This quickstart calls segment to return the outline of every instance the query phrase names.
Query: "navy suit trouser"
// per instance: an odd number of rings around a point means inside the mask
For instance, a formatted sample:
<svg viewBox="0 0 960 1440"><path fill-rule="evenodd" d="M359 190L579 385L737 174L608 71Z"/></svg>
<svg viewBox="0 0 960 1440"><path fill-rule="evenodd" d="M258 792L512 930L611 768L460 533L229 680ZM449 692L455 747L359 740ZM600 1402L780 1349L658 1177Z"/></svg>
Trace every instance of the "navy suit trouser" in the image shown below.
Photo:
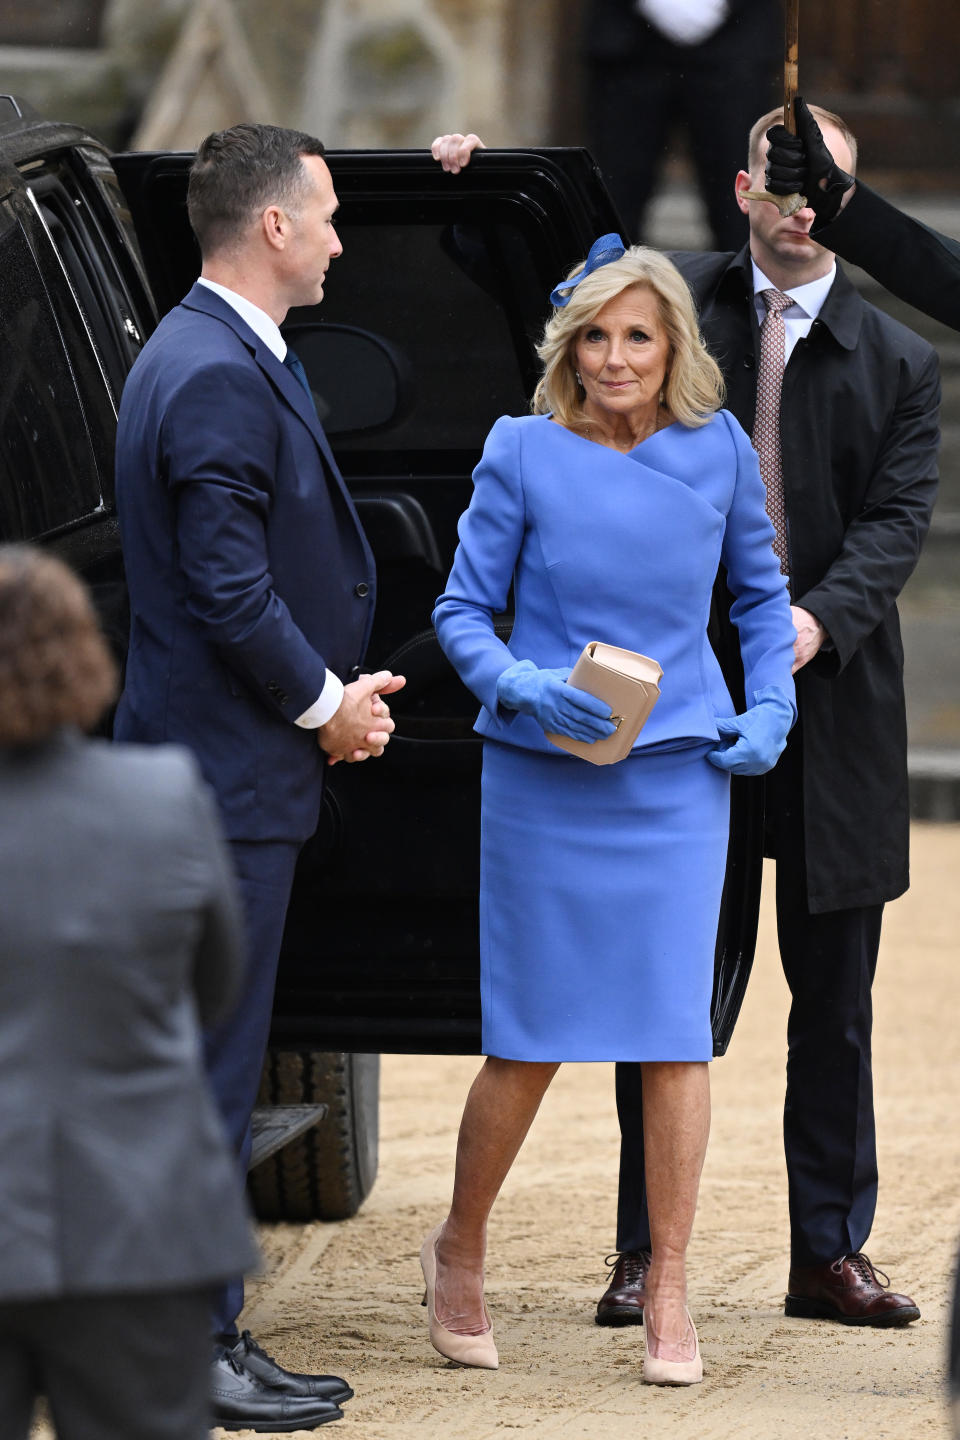
<svg viewBox="0 0 960 1440"><path fill-rule="evenodd" d="M815 1265L864 1248L872 1226L877 1198L877 1165L871 1058L872 992L881 932L883 904L814 914L809 913L802 848L802 817L799 806L784 804L786 785L799 796L799 743L782 759L783 772L767 798L776 804L783 822L776 829L776 902L779 945L783 970L792 996L787 1029L786 1093L783 1130L788 1181L792 1262ZM632 1063L616 1066L616 1096L622 1136L616 1249L627 1252L651 1248L644 1182L641 1065Z"/></svg>
<svg viewBox="0 0 960 1440"><path fill-rule="evenodd" d="M246 980L240 1000L228 1019L205 1036L205 1057L208 1077L231 1143L238 1158L240 1183L245 1185L252 1144L251 1119L258 1091L268 1041L279 954L300 843L231 841L231 851L244 909L248 965ZM237 1319L243 1307L244 1293L243 1276L236 1276L217 1293L214 1309L213 1334L228 1341L237 1338Z"/></svg>

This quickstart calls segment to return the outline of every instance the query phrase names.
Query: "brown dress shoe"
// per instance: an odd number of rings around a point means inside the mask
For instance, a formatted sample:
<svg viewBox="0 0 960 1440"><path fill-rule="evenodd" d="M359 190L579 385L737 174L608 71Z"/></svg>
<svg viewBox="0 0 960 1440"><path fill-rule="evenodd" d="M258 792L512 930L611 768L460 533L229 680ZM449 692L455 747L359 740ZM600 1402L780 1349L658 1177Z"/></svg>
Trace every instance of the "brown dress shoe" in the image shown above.
<svg viewBox="0 0 960 1440"><path fill-rule="evenodd" d="M889 1277L876 1270L865 1253L856 1252L819 1265L791 1267L785 1301L785 1315L794 1317L831 1319L847 1325L882 1326L904 1325L920 1317L919 1309L910 1297L889 1291Z"/></svg>
<svg viewBox="0 0 960 1440"><path fill-rule="evenodd" d="M622 1252L607 1256L604 1263L611 1266L607 1288L597 1305L596 1324L616 1326L642 1323L646 1296L645 1292L646 1278L651 1262L651 1251L645 1250L637 1252Z"/></svg>

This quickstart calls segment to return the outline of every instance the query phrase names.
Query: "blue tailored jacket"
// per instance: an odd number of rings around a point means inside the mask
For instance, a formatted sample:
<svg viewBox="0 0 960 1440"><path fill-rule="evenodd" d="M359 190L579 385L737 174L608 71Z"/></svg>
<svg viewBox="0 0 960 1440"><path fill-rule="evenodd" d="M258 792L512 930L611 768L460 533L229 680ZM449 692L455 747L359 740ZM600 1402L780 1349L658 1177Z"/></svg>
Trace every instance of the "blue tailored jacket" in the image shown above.
<svg viewBox="0 0 960 1440"><path fill-rule="evenodd" d="M154 743L172 739L190 747L218 797L227 834L233 839L298 841L309 837L317 824L325 762L314 732L293 724L321 695L328 668L344 680L352 679L368 642L375 597L375 563L309 396L297 380L221 297L198 285L164 318L130 372L120 406L116 459L116 492L131 609L130 642L124 687L115 722L116 738Z"/></svg>
<svg viewBox="0 0 960 1440"><path fill-rule="evenodd" d="M504 709L497 702L497 678L522 658L542 667L572 666L586 643L600 641L642 652L662 665L661 695L634 749L717 738L716 716L733 714L734 707L706 632L718 564L724 563L734 600L731 615L739 630L748 705L755 690L775 684L793 701L792 659L795 636L785 583L772 549L773 530L764 507L764 489L756 456L745 433L729 413L721 410L699 429L675 423L649 437L627 455L582 438L542 415L497 420L475 472L473 498L459 525L460 542L446 589L433 616L442 648L483 707L475 727L483 736L521 747L557 753L534 718ZM508 645L495 636L492 617L506 608L512 580L516 620Z"/></svg>

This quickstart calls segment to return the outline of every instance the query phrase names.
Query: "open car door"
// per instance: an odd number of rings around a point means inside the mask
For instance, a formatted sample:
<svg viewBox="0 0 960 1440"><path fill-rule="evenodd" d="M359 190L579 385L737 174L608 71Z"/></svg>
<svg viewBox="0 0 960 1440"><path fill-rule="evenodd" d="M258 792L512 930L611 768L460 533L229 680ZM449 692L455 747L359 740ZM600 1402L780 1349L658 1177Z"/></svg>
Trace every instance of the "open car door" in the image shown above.
<svg viewBox="0 0 960 1440"><path fill-rule="evenodd" d="M478 707L439 650L429 618L454 556L457 520L469 501L472 470L495 418L525 412L539 372L534 346L549 310L548 292L600 233L623 228L595 168L583 150L479 151L460 176L447 176L426 152L333 152L327 156L341 205L336 224L345 250L331 271L323 306L292 311L283 327L307 371L322 420L375 552L379 577L378 608L366 666L405 673L409 684L391 703L398 729L382 759L374 766L339 766L331 773L319 829L301 857L287 925L274 1013L273 1044L289 1049L379 1051L476 1051L479 1045L478 926L480 740L471 731ZM199 272L199 256L185 216L188 154L132 154L113 157L132 214L152 288L161 313L180 300ZM718 943L714 1004L715 1048L725 1050L753 958L760 880L759 788L735 780L728 872ZM736 636L722 616L715 622L715 643L729 675L740 671ZM508 635L511 616L497 622Z"/></svg>

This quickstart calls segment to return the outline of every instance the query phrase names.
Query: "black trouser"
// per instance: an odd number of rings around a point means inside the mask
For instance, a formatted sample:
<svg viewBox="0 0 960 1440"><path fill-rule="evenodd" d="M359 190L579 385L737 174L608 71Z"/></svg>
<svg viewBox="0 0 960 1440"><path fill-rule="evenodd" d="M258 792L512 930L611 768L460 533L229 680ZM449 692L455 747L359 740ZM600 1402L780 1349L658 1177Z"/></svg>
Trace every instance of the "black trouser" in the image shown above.
<svg viewBox="0 0 960 1440"><path fill-rule="evenodd" d="M796 799L801 793L799 735L780 762L784 771L768 789L782 822L776 828L778 937L782 963L792 999L787 1028L787 1079L783 1129L789 1193L792 1260L800 1264L819 1263L863 1248L872 1227L877 1195L877 1166L871 1065L872 987L879 945L883 905L809 914L802 850L802 812ZM622 1136L617 1241L618 1250L649 1249L650 1237L643 1177L642 1085L640 1064L617 1065L616 1090Z"/></svg>
<svg viewBox="0 0 960 1440"><path fill-rule="evenodd" d="M734 177L747 163L747 138L751 126L777 99L771 87L779 41L775 25L762 16L744 30L729 33L720 47L715 40L692 46L674 45L650 27L645 27L646 39L620 58L589 57L586 67L586 120L589 146L598 162L631 236L642 235L644 212L669 149L671 128L678 119L685 125L715 249L737 251L747 241L748 227L734 196Z"/></svg>
<svg viewBox="0 0 960 1440"><path fill-rule="evenodd" d="M5 1440L27 1440L35 1400L45 1394L59 1440L207 1440L209 1429L209 1288L194 1290L0 1303L0 1430Z"/></svg>

